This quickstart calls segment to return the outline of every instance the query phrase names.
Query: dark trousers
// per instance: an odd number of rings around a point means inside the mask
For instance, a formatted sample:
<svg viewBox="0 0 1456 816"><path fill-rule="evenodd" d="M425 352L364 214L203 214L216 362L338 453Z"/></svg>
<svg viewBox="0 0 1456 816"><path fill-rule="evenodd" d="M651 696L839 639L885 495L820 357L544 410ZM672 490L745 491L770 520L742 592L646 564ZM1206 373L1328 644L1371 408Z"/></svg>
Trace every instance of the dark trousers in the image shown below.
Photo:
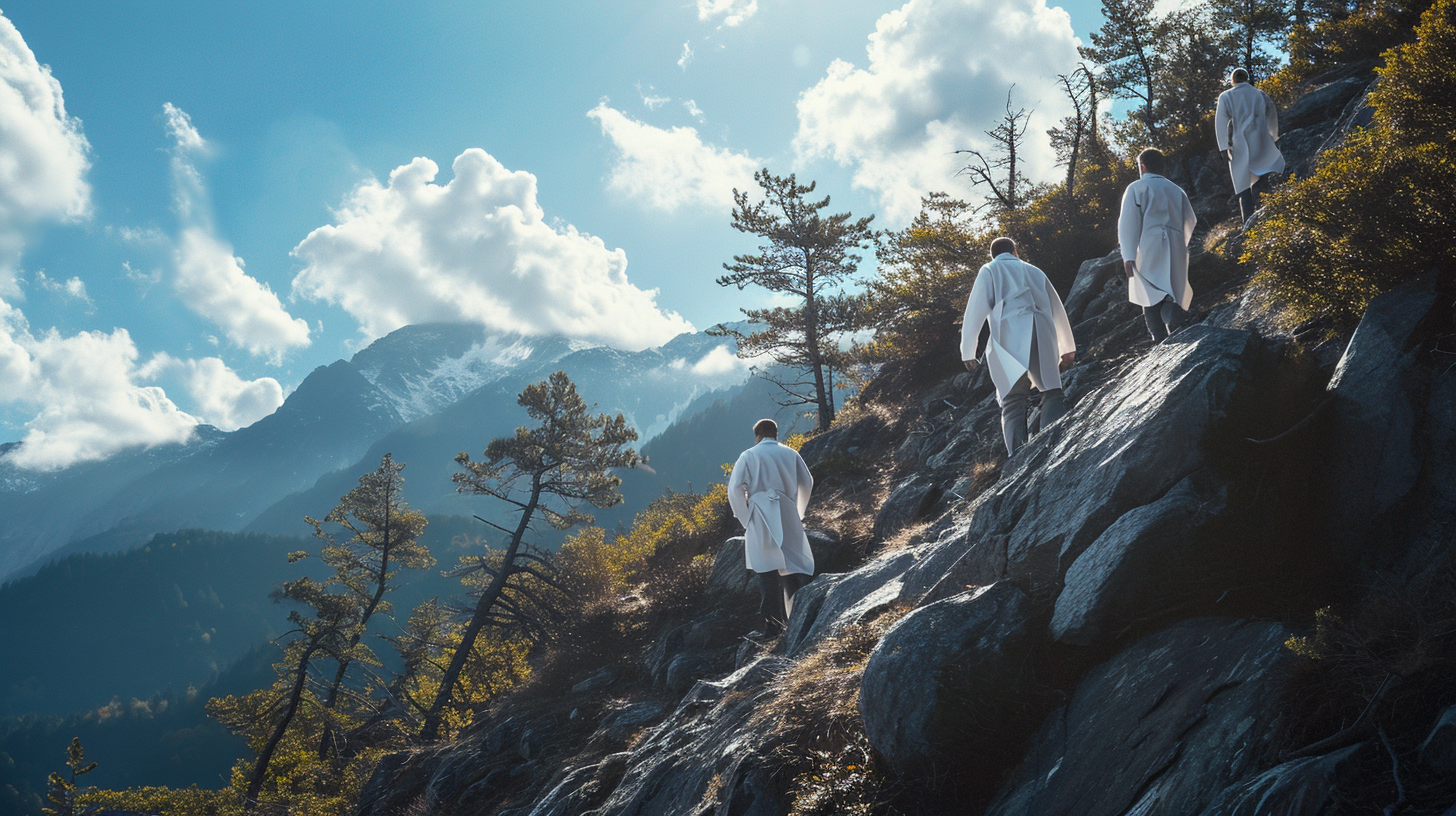
<svg viewBox="0 0 1456 816"><path fill-rule="evenodd" d="M1183 326L1189 313L1170 298L1166 298L1163 302L1151 307L1143 307L1144 317L1154 343L1160 342Z"/></svg>
<svg viewBox="0 0 1456 816"><path fill-rule="evenodd" d="M1009 455L1014 455L1028 440L1028 415L1032 386L1029 374L1023 374L1007 393L1001 404L1003 436ZM1037 430L1050 425L1067 412L1061 388L1042 391L1040 410L1036 425Z"/></svg>
<svg viewBox="0 0 1456 816"><path fill-rule="evenodd" d="M793 597L798 591L812 580L812 576L800 573L792 573L780 576L777 572L756 572L760 595L760 614L762 618L762 631L769 637L775 636L782 632L787 620Z"/></svg>
<svg viewBox="0 0 1456 816"><path fill-rule="evenodd" d="M1242 221L1246 222L1251 218L1257 209L1260 196L1256 184L1247 190L1238 193L1238 197Z"/></svg>

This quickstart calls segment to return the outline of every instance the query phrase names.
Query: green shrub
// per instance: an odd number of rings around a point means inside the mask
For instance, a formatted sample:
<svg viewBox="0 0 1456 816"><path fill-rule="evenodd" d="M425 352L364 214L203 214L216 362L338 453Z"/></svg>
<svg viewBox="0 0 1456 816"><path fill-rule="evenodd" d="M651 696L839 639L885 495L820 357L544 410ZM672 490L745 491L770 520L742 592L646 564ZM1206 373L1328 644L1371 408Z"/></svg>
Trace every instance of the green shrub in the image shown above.
<svg viewBox="0 0 1456 816"><path fill-rule="evenodd" d="M1266 287L1294 321L1328 314L1346 325L1355 321L1372 298L1410 278L1456 262L1456 106L1456 0L1439 0L1422 18L1416 41L1387 52L1379 88L1370 96L1375 115L1371 127L1352 133L1342 147L1323 155L1313 176L1286 184L1265 199L1265 217L1248 231L1243 260L1256 262L1260 272L1256 282Z"/></svg>

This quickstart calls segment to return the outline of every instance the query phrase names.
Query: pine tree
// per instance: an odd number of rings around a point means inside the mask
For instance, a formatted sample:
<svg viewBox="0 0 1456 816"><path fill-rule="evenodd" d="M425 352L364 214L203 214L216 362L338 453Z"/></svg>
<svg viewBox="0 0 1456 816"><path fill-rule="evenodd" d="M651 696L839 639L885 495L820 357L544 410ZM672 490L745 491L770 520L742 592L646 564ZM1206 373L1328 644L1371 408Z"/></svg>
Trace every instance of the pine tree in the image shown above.
<svg viewBox="0 0 1456 816"><path fill-rule="evenodd" d="M47 796L49 802L56 807L44 807L41 811L49 816L79 816L94 813L100 808L96 806L79 806L77 799L79 791L76 781L78 777L97 768L97 762L86 762L79 737L74 737L67 751L67 764L70 771L68 777L53 771L48 778L49 789Z"/></svg>
<svg viewBox="0 0 1456 816"><path fill-rule="evenodd" d="M1099 81L1104 89L1118 98L1135 99L1142 101L1142 121L1149 134L1155 136L1158 132L1158 123L1155 115L1156 81L1162 69L1162 60L1158 46L1160 22L1155 12L1155 0L1102 0L1104 22L1101 28L1091 34L1092 45L1079 48L1081 56L1103 66Z"/></svg>
<svg viewBox="0 0 1456 816"><path fill-rule="evenodd" d="M628 445L638 438L623 416L592 415L566 373L557 371L548 381L526 387L517 400L538 426L518 428L512 437L494 439L485 449L482 461L473 461L467 453L457 454L456 461L465 471L452 476L460 492L494 497L514 507L520 516L514 529L484 522L509 536L505 547L496 558L478 558L473 566L489 578L477 597L474 609L441 680L421 733L422 740L437 738L445 709L451 703L459 678L485 625L525 612L518 600L531 590L522 584L528 578L548 584L555 583L544 559L524 549L538 517L562 531L593 519L579 508L585 503L603 509L621 502L620 481L610 470L636 464L636 454Z"/></svg>
<svg viewBox="0 0 1456 816"><path fill-rule="evenodd" d="M734 336L738 341L738 355L747 359L767 354L774 362L805 373L812 380L788 382L772 379L787 397L781 405L816 405L819 431L828 430L835 416L832 370L840 359L836 337L858 328L861 319L858 299L843 293L840 287L856 270L860 258L855 252L869 246L872 216L854 220L850 213L823 215L831 200L807 201L817 184L799 185L794 175L775 177L765 168L754 175L765 199L750 205L748 192L734 190L733 228L766 240L756 255L736 255L732 264L723 264L728 273L716 279L720 286L742 288L752 285L794 297L799 306L741 310L749 320L766 328L746 334L719 326L708 333Z"/></svg>
<svg viewBox="0 0 1456 816"><path fill-rule="evenodd" d="M349 667L356 658L377 664L370 650L360 642L374 614L388 615L393 611L385 596L394 586L393 580L400 568L427 569L436 563L426 547L416 541L428 524L423 514L410 508L401 497L404 464L394 462L390 454L385 454L378 469L359 478L359 486L349 491L322 521L306 517L324 546L321 559L335 571L329 583L341 585L357 606L351 634L338 658L336 671L323 702L324 711L334 711ZM325 757L334 747L335 731L333 722L326 720L318 754ZM324 524L340 525L350 534L343 542L324 528Z"/></svg>
<svg viewBox="0 0 1456 816"><path fill-rule="evenodd" d="M251 710L241 710L230 697L209 701L208 712L235 732L247 735L258 752L244 795L243 812L249 813L257 809L273 758L305 700L312 697L309 688L309 672L316 658L324 655L338 659L347 650L347 644L357 631L357 606L349 594L329 592L324 584L305 577L282 585L274 593L275 600L291 600L312 611L311 615L297 609L289 613L289 621L295 627L280 637L288 639L284 647L284 660L279 663L280 679L264 703Z"/></svg>
<svg viewBox="0 0 1456 816"><path fill-rule="evenodd" d="M1251 81L1267 76L1278 61L1267 49L1280 41L1289 30L1291 9L1288 0L1209 0L1210 18L1214 26L1228 34L1233 41L1239 63L1250 73ZM1300 17L1306 16L1301 8Z"/></svg>

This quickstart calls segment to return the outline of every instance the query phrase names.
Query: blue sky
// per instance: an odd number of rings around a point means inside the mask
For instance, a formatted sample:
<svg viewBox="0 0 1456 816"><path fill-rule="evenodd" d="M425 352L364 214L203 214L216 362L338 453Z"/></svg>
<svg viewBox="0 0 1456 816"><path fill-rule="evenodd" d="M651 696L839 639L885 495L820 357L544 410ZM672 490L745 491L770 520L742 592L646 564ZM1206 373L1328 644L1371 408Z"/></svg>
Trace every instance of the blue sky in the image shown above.
<svg viewBox="0 0 1456 816"><path fill-rule="evenodd" d="M11 1L0 21L0 171L10 192L0 196L0 441L25 439L29 466L52 467L183 436L199 421L232 428L263 416L310 371L405 323L436 319L476 320L499 329L559 332L627 347L653 346L689 326L702 329L766 298L715 286L723 262L754 244L729 226L730 189L749 186L756 166L816 179L838 209L877 215L876 226L902 226L931 189L969 196L950 151L979 145L1014 81L1018 103L1037 108L1037 135L1062 112L1054 76L1075 64L1075 41L1100 23L1095 1L1048 8L1044 0L553 2L510 3L266 2L231 4ZM1033 176L1054 177L1049 150L1039 144L1030 155Z"/></svg>

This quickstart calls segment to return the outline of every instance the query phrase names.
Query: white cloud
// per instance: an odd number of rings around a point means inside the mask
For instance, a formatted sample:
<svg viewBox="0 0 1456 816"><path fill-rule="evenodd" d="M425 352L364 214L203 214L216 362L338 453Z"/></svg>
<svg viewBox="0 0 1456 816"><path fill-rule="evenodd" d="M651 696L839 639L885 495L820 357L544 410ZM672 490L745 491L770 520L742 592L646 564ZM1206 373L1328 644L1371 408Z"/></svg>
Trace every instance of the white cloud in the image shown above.
<svg viewBox="0 0 1456 816"><path fill-rule="evenodd" d="M128 261L123 261L122 268L124 277L138 284L142 292L143 297L152 287L161 282L162 278L162 272L161 268L155 268L150 272L144 272L136 268Z"/></svg>
<svg viewBox="0 0 1456 816"><path fill-rule="evenodd" d="M315 229L292 252L307 265L292 282L295 294L339 305L357 319L367 340L405 325L430 321L473 321L501 331L553 333L635 349L657 345L692 327L681 316L656 307L656 290L641 291L626 278L627 255L570 226L549 225L537 200L536 178L528 172L508 170L482 149L466 149L453 163L454 178L447 184L434 183L440 168L424 157L393 170L386 185L371 180L358 186L335 213L335 223Z"/></svg>
<svg viewBox="0 0 1456 816"><path fill-rule="evenodd" d="M159 229L152 227L142 228L125 226L117 227L109 225L104 230L109 234L114 234L125 243L136 245L166 244L169 240Z"/></svg>
<svg viewBox="0 0 1456 816"><path fill-rule="evenodd" d="M682 104L689 114L702 123L705 119L705 114L694 101L696 100L688 99Z"/></svg>
<svg viewBox="0 0 1456 816"><path fill-rule="evenodd" d="M149 380L164 378L177 379L192 403L192 412L205 422L226 431L250 425L275 411L284 401L283 389L275 378L267 377L246 381L219 358L178 359L161 352L140 371Z"/></svg>
<svg viewBox="0 0 1456 816"><path fill-rule="evenodd" d="M94 307L94 303L86 291L85 282L74 276L66 280L60 280L47 276L43 270L38 270L35 275L35 284L44 290L63 298L80 301L90 307Z"/></svg>
<svg viewBox="0 0 1456 816"><path fill-rule="evenodd" d="M185 112L167 102L162 110L169 136L173 139L172 163L175 208L183 225L173 251L176 270L175 289L188 308L219 326L231 341L278 364L286 350L311 344L307 322L291 316L268 285L246 274L243 260L233 254L233 247L215 234L206 189L194 158L206 155L210 149Z"/></svg>
<svg viewBox="0 0 1456 816"><path fill-rule="evenodd" d="M176 291L190 308L220 326L229 339L256 355L267 356L277 363L286 349L309 345L309 328L306 320L292 317L283 307L278 297L266 284L246 274L242 259L233 255L231 246L200 227L188 227L181 232L174 255L177 268Z"/></svg>
<svg viewBox="0 0 1456 816"><path fill-rule="evenodd" d="M21 314L0 301L0 401L35 406L40 411L28 424L21 446L6 457L17 466L39 469L56 469L80 461L104 458L125 448L183 441L190 437L197 420L174 405L160 388L138 384L137 350L125 328L110 332L84 332L64 338L53 330L37 337L30 334Z"/></svg>
<svg viewBox="0 0 1456 816"><path fill-rule="evenodd" d="M920 197L928 191L953 189L964 182L953 177L964 163L954 150L989 148L986 134L1004 114L1008 89L1015 83L1013 106L1034 109L1023 150L1027 175L1037 181L1055 177L1054 155L1042 134L1060 119L1066 104L1056 83L1056 75L1071 70L1078 58L1069 16L1062 8L1048 8L1044 0L913 0L882 16L868 42L868 68L858 68L842 60L833 61L823 79L802 94L798 103L799 128L794 141L800 160L825 156L854 169L854 185L877 192L890 222L907 222L918 210Z"/></svg>
<svg viewBox="0 0 1456 816"><path fill-rule="evenodd" d="M84 177L89 167L89 144L82 133L80 122L66 114L61 86L47 66L41 65L12 22L0 14L0 295L18 295L16 272L26 234L31 227L44 220L80 220L91 214L90 188Z"/></svg>
<svg viewBox="0 0 1456 816"><path fill-rule="evenodd" d="M638 92L642 99L644 106L651 110L655 110L672 100L668 97L654 94L655 89L650 85L644 90L639 82L637 88Z"/></svg>
<svg viewBox="0 0 1456 816"><path fill-rule="evenodd" d="M186 442L201 421L229 430L248 424L274 411L283 401L281 386L272 378L245 381L218 359L179 360L162 353L140 366L138 350L126 329L87 331L66 338L54 330L33 335L22 312L0 300L0 403L36 409L19 447L6 455L7 461L21 467L44 470L62 468L81 461L103 459L128 448ZM197 407L190 413L177 406L157 382L175 378Z"/></svg>
<svg viewBox="0 0 1456 816"><path fill-rule="evenodd" d="M720 345L713 348L696 362L689 365L685 360L674 360L673 368L689 370L696 375L709 378L718 378L723 376L747 373L751 365L749 360L739 358L729 345Z"/></svg>
<svg viewBox="0 0 1456 816"><path fill-rule="evenodd" d="M609 186L656 208L671 212L685 204L725 210L732 207L732 189L754 189L753 173L762 163L746 155L703 143L695 127L658 128L636 120L602 102L586 115L598 121L605 135L619 152L608 181Z"/></svg>
<svg viewBox="0 0 1456 816"><path fill-rule="evenodd" d="M685 72L687 65L691 63L694 57L694 53L689 42L684 42L677 65Z"/></svg>
<svg viewBox="0 0 1456 816"><path fill-rule="evenodd" d="M721 25L731 27L736 27L749 18L756 14L758 10L757 0L697 0L696 4L699 20L711 20L718 17L723 17Z"/></svg>

